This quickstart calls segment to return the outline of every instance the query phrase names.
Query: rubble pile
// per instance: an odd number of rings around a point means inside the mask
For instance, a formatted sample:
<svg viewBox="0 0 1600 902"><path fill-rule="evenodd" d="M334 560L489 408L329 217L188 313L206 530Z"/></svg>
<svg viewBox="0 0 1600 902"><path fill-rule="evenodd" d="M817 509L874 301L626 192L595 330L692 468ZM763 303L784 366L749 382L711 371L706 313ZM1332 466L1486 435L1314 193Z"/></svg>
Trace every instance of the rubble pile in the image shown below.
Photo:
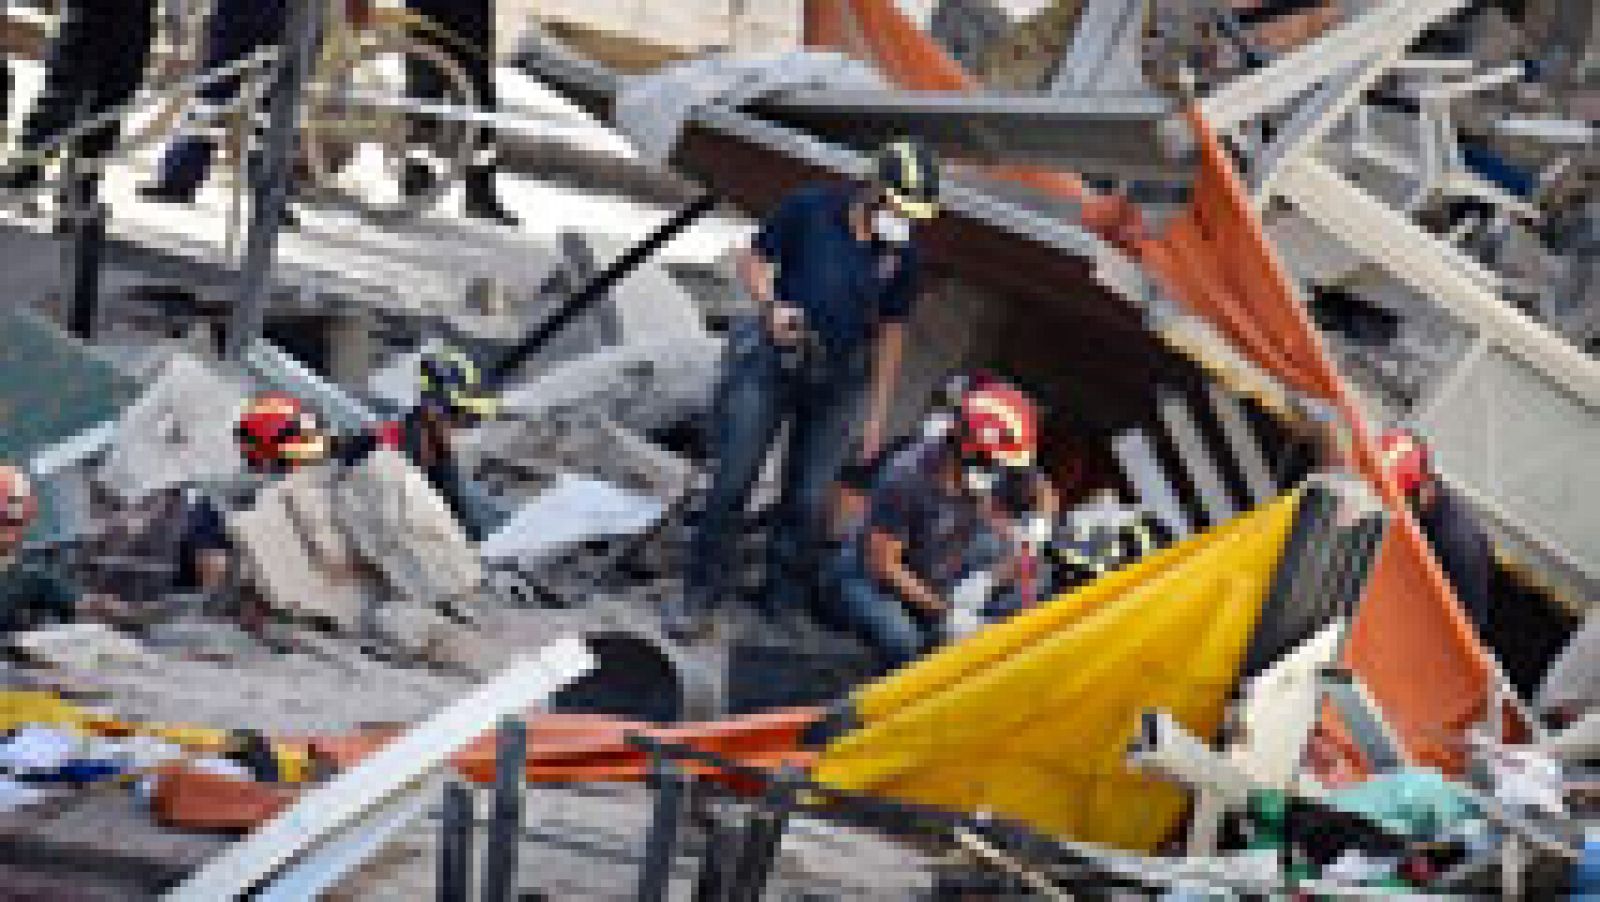
<svg viewBox="0 0 1600 902"><path fill-rule="evenodd" d="M1588 451L1600 452L1600 159L1600 14L1579 3L1153 2L1136 11L1117 0L811 0L782 27L719 5L730 39L651 42L608 31L649 15L564 12L557 30L625 70L679 59L692 47L764 45L804 23L828 56L712 57L633 81L552 48L537 27L501 75L547 79L563 106L654 126L662 146L605 165L676 167L708 192L678 215L715 208L719 247L666 261L643 235L673 214L619 201L615 235L577 215L511 227L430 214L385 223L309 203L274 272L261 333L227 356L237 277L198 235L223 230L217 208L151 209L133 185L134 156L104 164L107 193L145 217L106 246L93 292L44 272L57 240L34 206L0 213L0 483L17 546L0 552L0 883L40 898L202 898L232 878L227 896L441 899L447 875L539 888L524 898L665 898L693 876L699 898L951 898L1131 894L1172 899L1312 897L1393 892L1581 898L1600 893L1600 622L1588 616L1600 579ZM925 204L888 192L848 211L853 266L899 280L900 207L930 209L926 296L892 337L900 386L882 456L853 447L824 500L830 522L790 572L766 572L789 543L783 455L764 451L716 576L726 598L697 598L686 558L716 467L720 388L766 276L784 277L721 203L771 217L756 244L782 242L790 182L832 171L861 192L863 133L803 128L849 114L978 150ZM1062 117L1148 105L1178 137L1157 179L1069 173L1048 133L1025 156L982 117L1015 122L1016 97L955 121L963 87L1059 98ZM783 297L772 297L762 359L795 406L839 348L812 310L782 344ZM886 597L916 638L891 668L861 610ZM1471 545L1494 608L1471 608L1449 554ZM891 163L915 169L926 146L890 144ZM919 556L951 570L948 587L911 572ZM931 86L949 96L921 108L904 95ZM872 80L830 85L845 60ZM488 836L482 869L466 859L478 830ZM87 329L74 291L97 296ZM915 473L930 446L944 471Z"/></svg>

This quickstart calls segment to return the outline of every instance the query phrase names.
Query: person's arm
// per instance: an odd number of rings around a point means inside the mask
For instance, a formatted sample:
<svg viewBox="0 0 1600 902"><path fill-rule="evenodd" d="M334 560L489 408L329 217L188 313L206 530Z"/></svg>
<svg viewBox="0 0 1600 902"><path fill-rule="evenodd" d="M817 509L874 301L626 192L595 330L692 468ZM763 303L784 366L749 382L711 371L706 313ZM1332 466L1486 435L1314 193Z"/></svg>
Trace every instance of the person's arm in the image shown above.
<svg viewBox="0 0 1600 902"><path fill-rule="evenodd" d="M884 430L903 358L906 326L900 320L881 323L878 331L873 359L872 385L868 411L861 438L861 451L863 459L874 460L881 451L884 443Z"/></svg>
<svg viewBox="0 0 1600 902"><path fill-rule="evenodd" d="M871 391L866 419L861 436L861 452L864 459L875 459L883 447L886 425L895 387L898 381L904 353L906 326L920 291L918 254L914 247L908 247L903 252L892 280L886 287L880 305L873 358Z"/></svg>
<svg viewBox="0 0 1600 902"><path fill-rule="evenodd" d="M897 537L881 530L870 530L867 535L867 566L869 574L891 589L905 602L935 617L942 617L948 610L948 604L936 591L907 567L904 558L905 543Z"/></svg>
<svg viewBox="0 0 1600 902"><path fill-rule="evenodd" d="M802 213L802 202L791 196L763 223L750 245L740 252L736 261L736 274L754 301L761 321L772 339L781 344L791 343L799 339L803 326L803 314L799 309L777 296L777 270L786 248L792 246Z"/></svg>

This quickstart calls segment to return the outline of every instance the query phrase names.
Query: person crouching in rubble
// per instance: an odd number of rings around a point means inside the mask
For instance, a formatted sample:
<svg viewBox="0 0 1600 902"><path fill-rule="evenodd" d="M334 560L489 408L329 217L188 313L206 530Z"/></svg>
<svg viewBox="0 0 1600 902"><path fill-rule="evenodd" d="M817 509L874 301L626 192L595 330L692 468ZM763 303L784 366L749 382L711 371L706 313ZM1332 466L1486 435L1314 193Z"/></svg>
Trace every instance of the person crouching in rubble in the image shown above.
<svg viewBox="0 0 1600 902"><path fill-rule="evenodd" d="M1480 635L1487 629L1491 608L1492 544L1478 516L1467 501L1444 484L1433 466L1431 450L1422 438L1404 429L1395 429L1384 434L1380 441L1380 450L1385 468L1409 501L1414 513L1459 601Z"/></svg>
<svg viewBox="0 0 1600 902"><path fill-rule="evenodd" d="M959 638L975 630L985 619L1007 615L1032 601L1030 562L1047 533L1052 492L1034 464L1037 440L1036 411L1030 399L1017 388L994 383L966 391L953 422L903 449L885 465L871 494L865 523L854 540L845 543L834 564L836 616L859 632L889 670L910 662L945 638ZM1019 486L1038 516L1021 516L1003 491L1008 484Z"/></svg>
<svg viewBox="0 0 1600 902"><path fill-rule="evenodd" d="M67 623L76 619L79 598L77 592L58 576L40 567L21 561L18 557L24 538L37 516L38 506L31 482L23 472L14 466L0 464L0 635L22 632L52 623Z"/></svg>
<svg viewBox="0 0 1600 902"><path fill-rule="evenodd" d="M821 566L831 492L859 427L856 445L868 460L881 451L884 423L901 362L905 324L918 292L920 265L913 224L937 215L939 165L920 142L902 139L882 149L866 182L809 185L788 196L764 223L740 262L740 275L761 314L731 331L714 413L716 468L690 546L684 594L669 601L662 611L665 629L678 638L691 638L704 629L724 590L735 526L775 438L787 423L782 492L772 533L761 611L774 620L803 611L812 596Z"/></svg>
<svg viewBox="0 0 1600 902"><path fill-rule="evenodd" d="M484 521L472 508L454 450L453 436L456 430L468 428L493 415L497 405L494 397L484 391L480 368L466 352L445 345L425 351L418 363L419 402L399 420L383 424L376 430L346 440L336 452L345 463L356 463L378 446L396 448L418 469L455 515L470 540L481 541L484 537Z"/></svg>

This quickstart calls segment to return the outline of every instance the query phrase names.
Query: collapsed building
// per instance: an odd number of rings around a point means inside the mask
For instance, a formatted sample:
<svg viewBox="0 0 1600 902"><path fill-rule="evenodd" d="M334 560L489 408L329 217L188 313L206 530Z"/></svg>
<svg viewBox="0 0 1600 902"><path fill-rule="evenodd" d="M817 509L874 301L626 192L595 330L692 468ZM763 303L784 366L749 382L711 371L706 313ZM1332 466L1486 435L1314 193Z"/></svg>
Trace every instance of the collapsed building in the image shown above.
<svg viewBox="0 0 1600 902"><path fill-rule="evenodd" d="M1426 764L1459 775L1473 728L1521 718L1503 668L1528 695L1589 597L1584 475L1563 471L1552 494L1526 498L1472 437L1474 405L1509 385L1540 418L1516 437L1531 444L1590 434L1595 366L1582 347L1581 259L1515 313L1490 289L1483 241L1517 244L1498 214L1515 206L1492 192L1461 250L1431 231L1438 184L1468 177L1394 159L1394 110L1358 110L1354 125L1325 112L1355 104L1414 39L1461 4L1389 4L1345 21L1327 10L1149 22L1114 3L1054 3L1023 27L941 3L929 22L949 53L888 1L806 3L805 42L870 62L885 82L870 90L795 81L776 67L753 97L707 92L677 111L668 178L590 150L559 156L567 180L625 183L685 206L641 246L572 233L541 244L493 230L402 224L372 235L344 211L310 213L306 235L284 237L272 330L237 364L215 364L214 333L152 336L226 321L230 309L207 298L229 273L183 248L208 226L170 216L141 224L143 244L114 253L99 344L123 344L115 367L23 314L7 335L43 334L11 371L38 374L41 359L85 358L71 378L5 386L74 409L9 450L46 476L56 543L125 588L104 545L84 547L83 528L137 504L171 502L178 484L236 475L224 420L251 385L293 390L348 429L405 406L417 349L436 337L522 358L504 417L463 442L492 538L472 549L397 459L375 460L373 480L412 486L424 500L388 509L374 490L280 483L232 524L255 581L283 622L290 668L256 656L249 637L172 629L173 647L227 664L171 676L114 637L84 653L87 635L32 649L64 673L101 682L126 718L158 723L202 711L218 726L320 734L300 747L345 773L286 808L296 791L261 799L228 825L264 828L231 849L200 848L169 879L192 899L262 883L286 894L325 877L315 840L394 836L362 817L415 815L440 794L440 761L490 782L489 716L417 726L388 751L427 752L411 770L378 752L372 721L410 722L568 625L613 637L593 644L609 677L562 691L552 705L636 721L532 720L524 740L530 780L656 780L658 817L677 817L671 781L703 767L754 780L775 799L838 792L842 811L886 798L999 815L1045 834L1037 847L962 819L931 823L1016 886L1223 883L1205 810L1248 807L1261 785L1298 787L1322 697L1337 705L1316 774L1356 779ZM639 259L718 202L757 215L804 179L860 173L860 148L903 130L923 134L962 165L943 217L926 235L938 278L915 320L897 427L910 425L933 386L956 366L1003 369L1039 395L1048 413L1042 460L1072 502L1109 487L1155 514L1175 548L1146 564L880 683L868 684L841 638L748 635L728 648L682 654L640 627L675 579L674 549L704 461L696 435L716 373L719 330L742 304L717 263ZM1411 416L1439 438L1446 475L1464 482L1497 522L1508 596L1542 607L1481 638L1466 628L1436 565L1379 466L1364 424ZM633 82L530 29L512 62L584 111L624 128ZM253 681L298 680L349 700L325 719L224 714L187 687L235 667ZM828 720L815 708L668 731L644 724L821 704L848 696L850 722L813 757L798 735ZM1331 456L1304 428L1315 419L1345 420L1355 480L1297 491ZM559 20L551 31L627 70L689 55L609 41ZM1255 736L1212 761L1227 698L1239 693L1287 708L1253 712ZM1254 60L1234 71L1219 52L1186 75L1148 64L1154 45L1177 57L1201 40ZM341 818L296 841L270 815L314 808L342 792ZM1082 839L1151 851L1185 820L1191 860L1125 858ZM1572 847L1502 811L1493 828L1564 860ZM740 856L771 865L773 813L756 805ZM1006 699L1037 694L1024 719L1062 719L1071 737L994 716ZM738 801L698 826L710 861L739 812ZM1347 848L1399 858L1390 830L1372 830ZM813 785L744 774L748 767L808 766ZM1384 342L1363 337L1374 305L1404 324ZM576 679L580 657L561 645L540 672ZM713 82L691 62L652 87ZM41 228L9 225L8 240L48 248ZM961 763L1010 738L990 771ZM1053 100L981 93L988 86L1056 92ZM1104 682L1059 688L1061 673L1096 672ZM1086 767L1038 761L1070 744ZM1415 222L1383 206L1418 195ZM906 867L908 852L852 847ZM1075 711L1115 684L1116 704ZM680 856L663 825L649 847ZM646 851L643 871L663 881L658 853ZM701 879L757 880L705 866ZM616 803L574 817L623 818ZM405 259L418 241L439 242L428 256ZM910 893L866 880L856 892ZM1194 73L1212 93L1191 104ZM1315 806L1306 823L1338 822Z"/></svg>

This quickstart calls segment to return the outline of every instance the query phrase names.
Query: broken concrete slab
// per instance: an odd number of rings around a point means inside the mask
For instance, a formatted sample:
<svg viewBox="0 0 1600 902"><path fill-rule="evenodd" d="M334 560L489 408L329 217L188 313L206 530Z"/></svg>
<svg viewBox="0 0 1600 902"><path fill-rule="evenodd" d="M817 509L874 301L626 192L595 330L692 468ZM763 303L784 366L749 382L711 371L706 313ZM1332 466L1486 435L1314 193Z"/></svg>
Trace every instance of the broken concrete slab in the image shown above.
<svg viewBox="0 0 1600 902"><path fill-rule="evenodd" d="M645 432L674 425L709 409L721 358L721 340L700 336L642 342L608 348L562 364L508 390L501 399L505 416L538 419L558 410L573 409L602 413L624 427Z"/></svg>
<svg viewBox="0 0 1600 902"><path fill-rule="evenodd" d="M447 505L419 471L391 448L378 448L364 462L341 473L335 488L335 518L365 559L383 574L389 585L409 599L424 604L437 604L462 599L475 591L485 578L481 560Z"/></svg>
<svg viewBox="0 0 1600 902"><path fill-rule="evenodd" d="M584 542L637 534L651 527L666 510L666 505L657 499L622 489L603 481L571 474L561 474L551 486L515 513L510 520L483 542L480 551L487 560L511 560L526 566Z"/></svg>
<svg viewBox="0 0 1600 902"><path fill-rule="evenodd" d="M609 309L616 344L625 345L672 339L702 339L710 337L696 302L669 273L659 260L650 259L636 268L610 292ZM612 261L627 251L629 242L615 236L568 232L561 235L561 244L580 282L586 282Z"/></svg>
<svg viewBox="0 0 1600 902"><path fill-rule="evenodd" d="M470 442L480 479L490 484L498 483L512 493L540 493L565 474L579 474L606 481L618 487L669 502L684 493L695 469L686 461L594 410L553 409L534 419L496 422L481 428Z"/></svg>
<svg viewBox="0 0 1600 902"><path fill-rule="evenodd" d="M11 650L29 659L55 667L77 670L90 670L109 665L144 665L154 660L149 652L136 640L108 626L98 623L72 623L15 634L8 639Z"/></svg>
<svg viewBox="0 0 1600 902"><path fill-rule="evenodd" d="M158 490L182 484L233 477L243 469L234 436L235 420L247 397L243 382L226 376L192 355L178 352L167 361L154 383L125 411L118 422L110 451L99 473L101 482L123 501L136 501Z"/></svg>

